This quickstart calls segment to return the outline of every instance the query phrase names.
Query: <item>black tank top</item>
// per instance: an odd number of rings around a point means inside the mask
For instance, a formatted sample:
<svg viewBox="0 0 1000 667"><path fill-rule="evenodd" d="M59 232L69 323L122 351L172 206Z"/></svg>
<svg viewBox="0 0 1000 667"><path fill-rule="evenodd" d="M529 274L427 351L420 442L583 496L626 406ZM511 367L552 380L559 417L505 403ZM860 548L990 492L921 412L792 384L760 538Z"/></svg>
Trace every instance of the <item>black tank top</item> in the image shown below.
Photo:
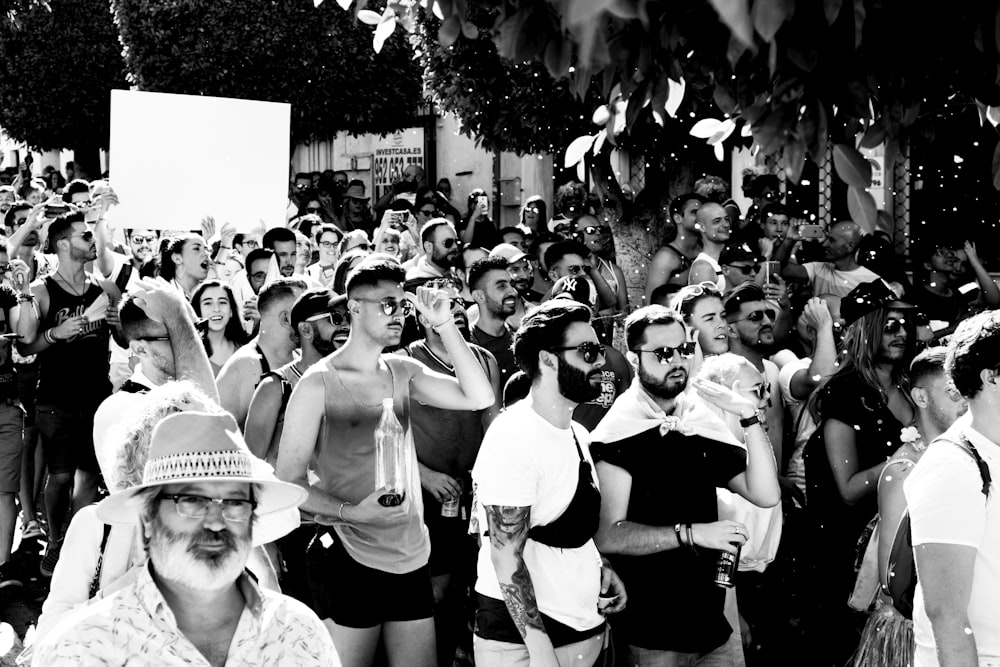
<svg viewBox="0 0 1000 667"><path fill-rule="evenodd" d="M39 370L38 391L36 401L38 405L53 405L77 409L95 409L111 392L112 386L108 376L110 357L109 345L110 331L105 319L83 326L81 333L68 340L58 342L39 353ZM88 274L87 288L81 296L65 291L51 276L44 278L49 298L48 309L39 329L39 335L69 318L80 315L105 292Z"/></svg>

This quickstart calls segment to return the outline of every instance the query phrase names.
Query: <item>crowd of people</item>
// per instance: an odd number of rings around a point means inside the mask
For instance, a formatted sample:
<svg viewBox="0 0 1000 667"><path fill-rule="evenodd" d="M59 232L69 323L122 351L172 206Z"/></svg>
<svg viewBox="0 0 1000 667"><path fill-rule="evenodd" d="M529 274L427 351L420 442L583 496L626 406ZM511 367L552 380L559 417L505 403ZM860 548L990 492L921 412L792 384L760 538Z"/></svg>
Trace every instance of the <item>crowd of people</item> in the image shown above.
<svg viewBox="0 0 1000 667"><path fill-rule="evenodd" d="M107 181L24 176L0 189L5 238L0 250L0 595L12 595L27 573L11 555L15 534L46 544L38 568L52 583L24 664L471 665L594 665L616 659L636 666L783 664L792 656L816 665L1000 664L999 525L992 482L1000 469L1000 292L971 243L950 239L912 250L909 272L888 237L843 219L825 227L796 218L772 195L743 212L714 178L667 202L646 192L616 207L573 183L559 189L552 209L537 195L526 199L516 225L500 227L491 217L489 193L474 189L460 211L446 178L428 187L421 167L412 164L375 203L344 171L294 174L286 224L245 233L207 217L181 233L110 224L118 197ZM668 233L650 260L643 295L631 298L615 250L614 225L655 214Z"/></svg>

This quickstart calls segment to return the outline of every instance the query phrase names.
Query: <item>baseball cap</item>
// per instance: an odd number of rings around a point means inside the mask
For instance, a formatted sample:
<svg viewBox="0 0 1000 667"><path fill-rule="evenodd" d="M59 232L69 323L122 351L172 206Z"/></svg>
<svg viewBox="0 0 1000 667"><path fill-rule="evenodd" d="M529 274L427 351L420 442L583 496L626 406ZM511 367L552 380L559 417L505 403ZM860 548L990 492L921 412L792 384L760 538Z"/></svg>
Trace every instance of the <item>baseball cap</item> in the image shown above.
<svg viewBox="0 0 1000 667"><path fill-rule="evenodd" d="M292 307L290 317L293 330L298 331L298 325L313 316L330 312L335 309L337 296L332 296L330 291L326 289L315 289L304 292L297 298Z"/></svg>
<svg viewBox="0 0 1000 667"><path fill-rule="evenodd" d="M554 285L551 292L551 298L554 299L560 298L574 301L588 306L592 308L596 306L597 300L597 295L589 280L584 277L578 276L565 276L558 279Z"/></svg>
<svg viewBox="0 0 1000 667"><path fill-rule="evenodd" d="M508 264L512 264L528 257L526 253L509 243L500 243L494 247L490 253L491 257L499 256L507 260Z"/></svg>

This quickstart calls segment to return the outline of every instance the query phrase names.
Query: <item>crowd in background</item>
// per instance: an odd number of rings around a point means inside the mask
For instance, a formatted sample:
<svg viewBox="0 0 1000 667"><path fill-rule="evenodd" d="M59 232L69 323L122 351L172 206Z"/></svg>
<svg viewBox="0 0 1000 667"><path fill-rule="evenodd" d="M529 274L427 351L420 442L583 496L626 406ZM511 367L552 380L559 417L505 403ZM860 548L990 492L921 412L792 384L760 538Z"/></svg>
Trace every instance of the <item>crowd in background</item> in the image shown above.
<svg viewBox="0 0 1000 667"><path fill-rule="evenodd" d="M501 227L491 218L491 193L478 188L456 203L447 177L430 186L421 167L411 164L377 202L343 171L297 173L290 184L287 224L246 233L208 217L181 233L109 224L108 214L119 201L107 181L66 178L56 170L32 178L29 164L12 185L0 186L5 242L0 251L0 596L9 594L26 574L11 554L16 529L22 542L45 541L39 571L53 580L38 634L51 632L59 619L143 562L143 549L131 532L117 544L87 508L106 494L142 483L142 460L123 463L121 449L149 447L149 433L168 413L193 409L231 413L253 455L275 467L277 477L308 489L299 527L250 552L248 566L260 583L300 600L323 620L344 665L408 658L418 664L504 663L503 646L520 643L539 665L538 627L564 665L559 646L590 647L586 664L611 651L637 665L775 664L795 654L810 664L924 664L952 649L941 619L967 604L962 620L981 636L979 654L1000 658L993 605L968 589L980 569L992 536L967 517L957 539L941 506L972 475L971 499L992 513L993 432L967 426L992 404L998 353L984 352L995 325L1000 292L972 243L953 237L911 250L908 268L889 235L843 219L825 227L795 216L771 190L743 212L719 178L701 179L691 192L669 198L647 191L614 204L573 182L558 189L552 207L539 196L526 197L516 225ZM423 491L399 508L379 506L369 479L382 393L391 397L415 453L413 485ZM616 255L614 229L646 214L668 232L649 261L641 300L632 297ZM586 567L523 549L526 541L569 552L582 549L602 574L573 595L557 589ZM564 459L530 485L517 475L553 464L541 454L551 423L570 434ZM569 405L574 426L546 417L539 401L550 394ZM918 463L937 438L956 446L930 449L953 478L943 481ZM737 572L728 586L715 581L718 554L733 553ZM541 489L559 475L569 496L554 511ZM606 597L584 616L572 610L592 584ZM514 511L522 504L541 511L558 531ZM158 303L192 325L190 332L149 305ZM961 581L965 597L955 601L941 581ZM76 539L101 558L77 562ZM211 376L197 374L193 352L206 357ZM965 544L973 554L935 550L942 544ZM565 523L571 507L593 529ZM207 397L179 380L214 388ZM607 644L604 615L619 646Z"/></svg>

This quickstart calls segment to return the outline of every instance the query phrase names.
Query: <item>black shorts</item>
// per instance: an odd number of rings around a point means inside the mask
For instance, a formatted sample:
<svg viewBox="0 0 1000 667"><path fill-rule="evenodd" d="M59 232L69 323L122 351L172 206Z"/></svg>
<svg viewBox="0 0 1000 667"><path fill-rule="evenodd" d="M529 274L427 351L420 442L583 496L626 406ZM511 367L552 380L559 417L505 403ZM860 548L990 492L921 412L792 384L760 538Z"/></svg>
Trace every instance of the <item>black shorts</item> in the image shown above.
<svg viewBox="0 0 1000 667"><path fill-rule="evenodd" d="M37 391L38 375L38 361L30 364L15 364L16 372L18 397L25 412L25 427L31 427L35 425L35 399Z"/></svg>
<svg viewBox="0 0 1000 667"><path fill-rule="evenodd" d="M67 409L51 405L36 405L36 421L43 448L43 458L50 474L73 473L80 470L100 475L101 471L96 456L93 438L93 426L95 409Z"/></svg>
<svg viewBox="0 0 1000 667"><path fill-rule="evenodd" d="M412 572L401 574L389 573L362 565L352 558L333 529L326 526L319 526L315 537L309 545L306 562L306 572L313 603L313 609L321 619L328 619L341 626L356 628L376 627L386 622L419 620L433 617L433 594L429 569L426 565ZM329 535L332 542L327 542L323 535ZM326 541L330 548L322 546Z"/></svg>

